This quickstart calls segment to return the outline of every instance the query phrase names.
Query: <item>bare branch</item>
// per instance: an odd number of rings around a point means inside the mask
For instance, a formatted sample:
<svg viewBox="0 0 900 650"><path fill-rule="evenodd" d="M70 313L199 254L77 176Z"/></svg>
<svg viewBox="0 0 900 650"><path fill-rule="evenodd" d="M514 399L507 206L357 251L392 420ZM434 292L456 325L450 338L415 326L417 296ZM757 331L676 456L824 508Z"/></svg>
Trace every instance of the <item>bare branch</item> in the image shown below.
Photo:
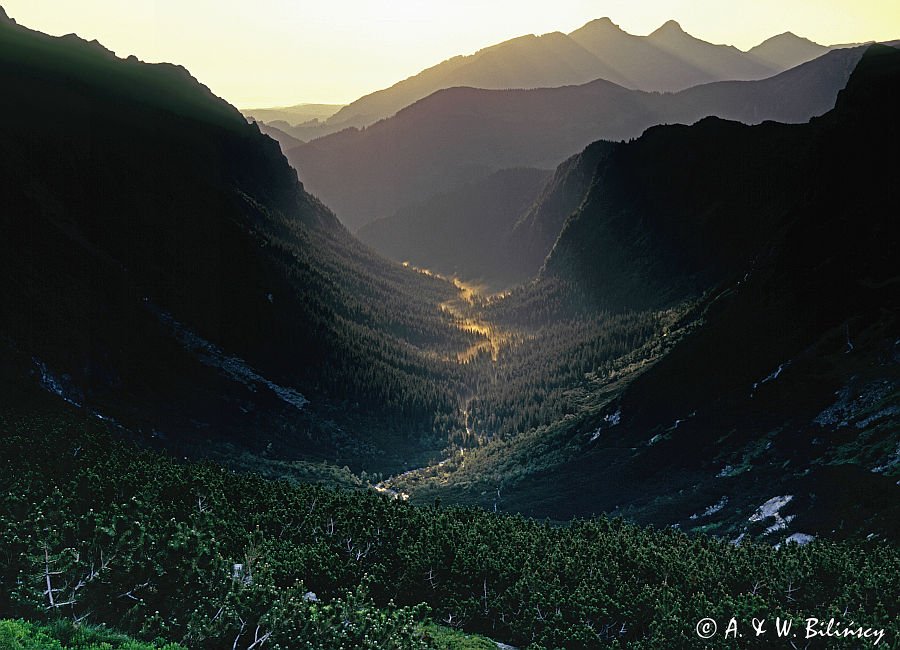
<svg viewBox="0 0 900 650"><path fill-rule="evenodd" d="M54 590L52 586L49 553L48 545L44 542L45 568L46 590L44 594L48 596L49 604L49 608L54 608L57 606L54 600Z"/></svg>
<svg viewBox="0 0 900 650"><path fill-rule="evenodd" d="M253 650L254 648L261 647L268 639L272 633L271 631L267 632L261 637L259 636L260 628L261 626L257 625L256 630L254 636L254 642L249 646L248 646L247 650Z"/></svg>

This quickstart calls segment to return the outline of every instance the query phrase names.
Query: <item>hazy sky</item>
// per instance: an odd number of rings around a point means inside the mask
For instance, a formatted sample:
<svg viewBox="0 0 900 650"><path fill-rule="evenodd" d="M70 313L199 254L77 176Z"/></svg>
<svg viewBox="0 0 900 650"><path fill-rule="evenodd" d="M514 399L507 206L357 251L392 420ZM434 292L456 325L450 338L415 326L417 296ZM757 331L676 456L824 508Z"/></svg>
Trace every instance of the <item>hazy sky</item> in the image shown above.
<svg viewBox="0 0 900 650"><path fill-rule="evenodd" d="M671 17L679 21L685 30L702 39L746 49L768 37L788 30L824 44L900 38L900 0L443 0L249 0L241 3L230 0L0 0L10 16L26 26L56 35L74 32L87 39L97 39L121 56L133 54L146 61L169 61L182 64L215 92L242 108L311 102L344 103L395 82L454 55L471 53L482 47L523 34L573 30L591 19L607 16L631 34L647 34Z"/></svg>

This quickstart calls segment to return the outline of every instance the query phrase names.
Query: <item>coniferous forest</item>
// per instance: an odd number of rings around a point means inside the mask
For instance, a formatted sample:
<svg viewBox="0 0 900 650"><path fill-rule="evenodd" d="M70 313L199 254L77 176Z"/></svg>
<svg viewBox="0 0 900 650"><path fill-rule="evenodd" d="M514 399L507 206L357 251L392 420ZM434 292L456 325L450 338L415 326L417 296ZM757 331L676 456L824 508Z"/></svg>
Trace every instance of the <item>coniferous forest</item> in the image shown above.
<svg viewBox="0 0 900 650"><path fill-rule="evenodd" d="M895 637L899 630L896 597L900 584L900 552L889 542L822 542L802 547L793 543L779 550L751 541L737 546L707 536L638 527L620 519L583 519L561 526L517 516L440 505L416 506L369 491L352 491L266 479L207 463L184 463L124 444L73 414L44 419L27 415L4 420L3 609L12 616L99 620L146 639L176 639L190 647L216 648L268 639L270 647L435 648L426 620L531 647L708 647L684 627L683 620L784 617L804 626L807 616L850 616ZM744 647L770 647L771 641L759 640Z"/></svg>

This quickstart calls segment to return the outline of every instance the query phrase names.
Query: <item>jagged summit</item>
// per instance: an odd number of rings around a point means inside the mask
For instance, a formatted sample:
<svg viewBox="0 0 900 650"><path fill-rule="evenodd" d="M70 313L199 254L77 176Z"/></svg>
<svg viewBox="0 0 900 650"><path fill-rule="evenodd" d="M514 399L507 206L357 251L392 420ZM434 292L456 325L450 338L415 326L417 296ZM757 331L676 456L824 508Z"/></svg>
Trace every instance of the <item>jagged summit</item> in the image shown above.
<svg viewBox="0 0 900 650"><path fill-rule="evenodd" d="M3 7L4 6L0 6L0 23L7 23L16 24L16 21L10 17L8 15Z"/></svg>
<svg viewBox="0 0 900 650"><path fill-rule="evenodd" d="M673 19L670 19L649 35L652 36L677 35L686 34L680 23Z"/></svg>
<svg viewBox="0 0 900 650"><path fill-rule="evenodd" d="M608 17L603 17L590 21L580 28L570 33L570 35L584 31L603 31L624 32L619 25L612 21L612 19Z"/></svg>
<svg viewBox="0 0 900 650"><path fill-rule="evenodd" d="M764 56L751 55L732 46L709 43L686 32L677 20L669 20L648 36L629 34L607 16L592 20L566 35L558 32L514 38L467 55L452 58L381 90L368 94L343 107L320 124L292 132L295 137L309 141L352 127L368 126L443 88L458 86L492 89L557 87L582 84L601 78L628 88L647 91L676 92L692 86L716 81L763 79L788 69L795 61L804 62L816 55L810 48L779 47Z"/></svg>
<svg viewBox="0 0 900 650"><path fill-rule="evenodd" d="M596 48L611 47L615 44L622 47L627 42L639 38L625 31L608 17L603 17L589 22L568 34L568 38L596 54Z"/></svg>

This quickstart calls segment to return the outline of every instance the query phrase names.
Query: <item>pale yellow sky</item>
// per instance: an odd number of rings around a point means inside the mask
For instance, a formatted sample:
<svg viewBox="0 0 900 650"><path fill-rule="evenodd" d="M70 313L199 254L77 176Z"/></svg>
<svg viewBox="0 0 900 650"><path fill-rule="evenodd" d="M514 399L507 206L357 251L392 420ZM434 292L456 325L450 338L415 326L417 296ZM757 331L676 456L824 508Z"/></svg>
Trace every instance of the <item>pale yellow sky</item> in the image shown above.
<svg viewBox="0 0 900 650"><path fill-rule="evenodd" d="M336 2L295 0L0 0L9 15L25 26L56 35L74 32L87 39L97 39L121 56L133 54L146 61L169 61L182 64L216 93L241 108L287 105L303 102L344 103L395 82L454 55L471 53L482 47L523 34L556 31L570 32L591 19L607 16L631 34L647 34L668 19L677 19L686 31L711 42L734 44L744 50L775 34L789 30L823 44L900 39L900 0L559 0L340 0Z"/></svg>

